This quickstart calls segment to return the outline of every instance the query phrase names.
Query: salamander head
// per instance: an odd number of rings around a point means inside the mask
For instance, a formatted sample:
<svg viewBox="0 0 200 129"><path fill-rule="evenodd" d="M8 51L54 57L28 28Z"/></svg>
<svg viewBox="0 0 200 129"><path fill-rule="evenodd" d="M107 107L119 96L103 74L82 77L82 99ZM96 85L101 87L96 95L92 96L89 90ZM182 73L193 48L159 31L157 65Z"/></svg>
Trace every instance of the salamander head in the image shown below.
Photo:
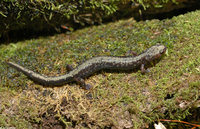
<svg viewBox="0 0 200 129"><path fill-rule="evenodd" d="M158 45L160 44L153 46L148 49L144 52L145 56L144 54L145 57L145 60L148 61L153 61L151 60L159 59L166 51L166 47L163 45Z"/></svg>

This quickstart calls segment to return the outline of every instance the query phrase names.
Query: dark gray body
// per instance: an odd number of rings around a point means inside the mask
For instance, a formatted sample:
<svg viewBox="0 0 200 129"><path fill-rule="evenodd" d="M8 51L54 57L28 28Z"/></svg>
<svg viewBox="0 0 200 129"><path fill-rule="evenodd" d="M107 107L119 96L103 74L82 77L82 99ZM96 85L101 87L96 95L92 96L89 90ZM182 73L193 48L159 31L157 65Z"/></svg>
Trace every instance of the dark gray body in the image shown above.
<svg viewBox="0 0 200 129"><path fill-rule="evenodd" d="M13 67L27 76L32 80L43 85L51 86L62 85L68 83L72 81L75 81L76 78L83 78L87 77L96 72L100 70L106 69L121 70L132 70L148 63L152 61L161 57L161 55L165 53L166 49L167 48L163 45L156 45L151 47L139 55L138 56L120 57L113 57L105 56L95 57L90 59L78 66L74 69L68 73L64 75L56 77L49 77L38 74L19 65L12 62L8 62L9 65Z"/></svg>

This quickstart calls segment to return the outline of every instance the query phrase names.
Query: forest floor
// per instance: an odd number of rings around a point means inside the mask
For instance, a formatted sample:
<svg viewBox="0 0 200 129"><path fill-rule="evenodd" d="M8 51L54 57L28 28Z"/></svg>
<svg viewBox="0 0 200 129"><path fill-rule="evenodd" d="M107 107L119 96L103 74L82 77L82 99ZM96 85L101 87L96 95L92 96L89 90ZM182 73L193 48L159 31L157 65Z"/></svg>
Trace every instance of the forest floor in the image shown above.
<svg viewBox="0 0 200 129"><path fill-rule="evenodd" d="M200 26L200 11L195 11L169 19L161 20L150 20L137 22L132 18L102 25L85 28L68 34L68 33L28 40L4 45L0 45L0 127L33 128L92 128L90 129L99 128L145 128L152 127L152 124L162 119L177 120L185 120L189 118L190 121L195 120L196 122L200 121L200 116L197 114L200 113ZM86 82L94 87L90 90L83 90L78 84L74 83L67 84L60 87L44 87L31 81L23 74L8 66L5 62L9 60L21 65L36 72L49 76L56 76L66 74L66 64L70 64L76 66L86 60L95 56L105 55L114 56L124 56L129 50L139 53L157 43L165 45L168 49L165 55L159 62L149 69L150 72L142 75L140 70L129 73L113 73L102 71L95 74L86 79ZM162 122L167 126L172 128L178 127L181 125ZM93 96L88 99L88 95Z"/></svg>

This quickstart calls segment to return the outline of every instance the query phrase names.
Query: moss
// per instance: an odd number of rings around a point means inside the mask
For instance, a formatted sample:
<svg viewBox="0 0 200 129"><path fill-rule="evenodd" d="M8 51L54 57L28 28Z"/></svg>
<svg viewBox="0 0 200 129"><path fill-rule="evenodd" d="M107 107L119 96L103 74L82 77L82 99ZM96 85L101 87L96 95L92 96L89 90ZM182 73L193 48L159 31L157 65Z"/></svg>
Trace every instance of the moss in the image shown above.
<svg viewBox="0 0 200 129"><path fill-rule="evenodd" d="M0 78L3 83L0 84L0 93L5 95L6 93L14 92L14 95L8 94L2 98L8 98L4 101L0 100L4 108L0 110L2 113L8 115L0 120L11 119L7 122L2 124L17 126L20 122L20 126L26 126L27 124L40 123L41 127L46 121L49 125L53 125L50 120L44 120L44 114L54 115L64 123L66 127L101 128L113 126L117 127L120 122L128 119L133 127L138 128L147 127L149 123L156 121L161 118L168 119L183 119L190 114L189 109L194 105L198 105L199 99L199 77L200 47L198 42L200 29L197 27L200 23L198 18L200 14L200 10L169 19L160 21L156 20L136 22L134 19L121 20L117 22L98 26L91 27L76 31L70 35L58 35L47 37L43 37L13 44L0 46L0 59L3 61L10 60L22 65L37 72L50 76L62 75L66 73L66 64L71 64L75 66L84 61L92 57L99 55L121 56L130 50L139 53L151 46L158 43L166 45L168 48L167 54L156 64L148 69L151 71L143 76L140 71L129 73L111 73L102 71L86 79L86 83L92 84L94 88L89 91L82 90L79 85L73 83L58 87L51 88L41 86L28 79L22 74L9 67L4 63L0 64ZM13 115L4 113L6 109L13 112L22 121L10 122ZM92 100L87 99L88 94L93 96ZM6 100L9 100L6 105ZM126 126L126 124L120 126Z"/></svg>

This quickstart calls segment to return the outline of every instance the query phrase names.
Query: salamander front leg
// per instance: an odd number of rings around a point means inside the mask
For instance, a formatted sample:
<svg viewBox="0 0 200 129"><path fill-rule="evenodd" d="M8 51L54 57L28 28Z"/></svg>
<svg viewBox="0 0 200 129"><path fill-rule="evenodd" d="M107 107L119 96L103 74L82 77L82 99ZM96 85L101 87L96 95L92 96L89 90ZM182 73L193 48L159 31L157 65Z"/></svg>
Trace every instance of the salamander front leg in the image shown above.
<svg viewBox="0 0 200 129"><path fill-rule="evenodd" d="M140 66L141 72L143 74L148 73L149 72L148 68L147 71L144 67L144 64L141 64L141 68Z"/></svg>
<svg viewBox="0 0 200 129"><path fill-rule="evenodd" d="M82 86L83 89L89 90L92 86L88 84L85 83L84 79L77 77L73 79L75 80L75 81ZM66 68L68 71L72 71L74 68L73 69L72 65L67 64L66 67Z"/></svg>

